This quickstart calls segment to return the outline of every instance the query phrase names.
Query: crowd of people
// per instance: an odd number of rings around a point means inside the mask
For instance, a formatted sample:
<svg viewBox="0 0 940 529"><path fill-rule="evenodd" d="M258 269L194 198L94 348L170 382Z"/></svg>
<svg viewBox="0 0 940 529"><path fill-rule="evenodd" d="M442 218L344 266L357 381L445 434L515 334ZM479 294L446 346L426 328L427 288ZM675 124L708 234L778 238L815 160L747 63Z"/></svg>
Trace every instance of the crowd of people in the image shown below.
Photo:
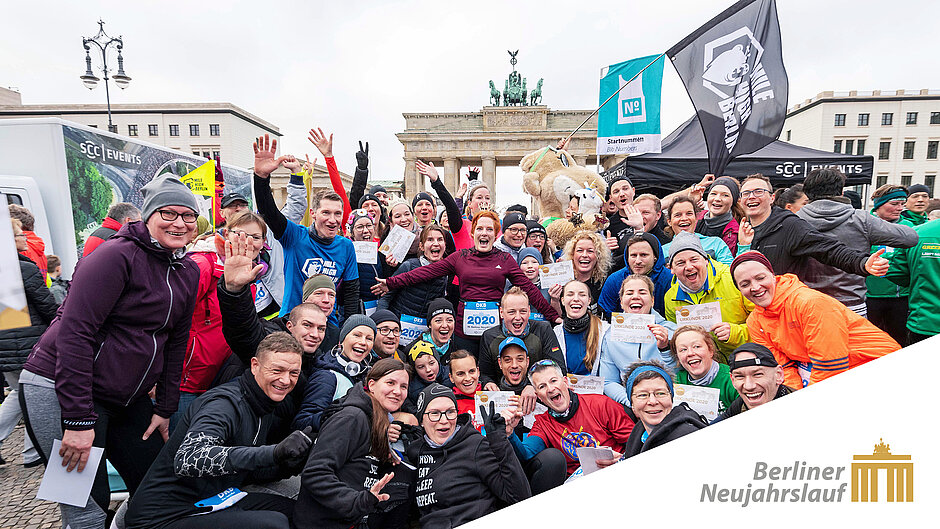
<svg viewBox="0 0 940 529"><path fill-rule="evenodd" d="M345 190L332 153L333 136L313 128L309 138L324 158L332 186L307 195L302 178L314 165L277 152L277 142L265 136L254 142L254 210L248 196L224 194L216 228L201 222L196 198L176 176L159 176L142 188L142 207L118 203L88 240L70 281L61 280L60 259L45 255L28 209L9 206L33 326L0 332L0 367L11 390L0 408L0 441L7 437L22 415L26 425L23 464L61 464L71 471L96 473L86 505L60 504L64 527L83 528L182 529L236 525L245 528L454 527L583 476L579 448L610 449L591 463L601 469L940 333L940 223L926 187L885 185L872 192L870 212L851 204L838 169L815 169L799 185L776 191L764 175L705 177L699 184L664 197L637 193L631 181L622 175L607 183L608 228L578 231L567 241L551 241L544 224L516 204L499 214L476 170L461 190L447 190L432 163L416 162L416 172L429 178L433 192L395 199L380 185L369 186L368 143L360 145L352 187ZM709 388L717 394L716 414L709 419L678 396L676 384ZM117 514L109 510L108 460L131 495ZM292 172L286 205L278 209L271 192L270 174L284 165ZM571 260L572 279L542 289L542 266ZM377 249L393 232L410 234L412 242L401 260ZM704 327L689 319L697 307L718 310ZM649 322L624 339L621 324L631 317ZM105 449L98 468L86 468L92 447ZM567 214L578 215L575 196ZM365 247L374 258L356 258ZM598 382L586 390L581 379Z"/></svg>

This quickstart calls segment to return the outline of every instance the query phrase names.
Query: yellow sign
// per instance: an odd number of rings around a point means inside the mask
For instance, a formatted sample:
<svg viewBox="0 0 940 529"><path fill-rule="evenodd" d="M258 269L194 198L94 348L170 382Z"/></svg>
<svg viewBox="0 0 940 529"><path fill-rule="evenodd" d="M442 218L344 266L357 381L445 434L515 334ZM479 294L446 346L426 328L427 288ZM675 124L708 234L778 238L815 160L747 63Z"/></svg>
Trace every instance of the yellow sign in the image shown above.
<svg viewBox="0 0 940 529"><path fill-rule="evenodd" d="M192 192L195 195L208 198L209 199L204 201L200 200L203 204L200 208L200 214L208 217L212 227L215 228L215 213L213 210L213 198L215 194L215 160L209 160L189 173L179 178Z"/></svg>
<svg viewBox="0 0 940 529"><path fill-rule="evenodd" d="M890 445L885 444L881 438L879 443L875 445L873 454L854 455L852 466L852 502L878 502L878 484L879 470L886 470L887 502L913 502L913 465L910 455L896 455L890 453Z"/></svg>

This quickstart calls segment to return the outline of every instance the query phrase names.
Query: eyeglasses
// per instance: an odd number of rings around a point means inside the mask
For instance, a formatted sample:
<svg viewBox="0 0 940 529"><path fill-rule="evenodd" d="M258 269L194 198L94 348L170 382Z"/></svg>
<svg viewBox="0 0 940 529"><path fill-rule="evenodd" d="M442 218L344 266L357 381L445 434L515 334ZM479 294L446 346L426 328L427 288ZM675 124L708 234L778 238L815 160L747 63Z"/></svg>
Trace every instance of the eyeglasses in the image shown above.
<svg viewBox="0 0 940 529"><path fill-rule="evenodd" d="M457 418L458 412L454 407L443 412L436 410L429 411L424 414L431 422L439 422L442 417L444 417L448 420L453 420Z"/></svg>
<svg viewBox="0 0 940 529"><path fill-rule="evenodd" d="M769 190L762 188L758 188L753 190L741 191L741 198L747 198L752 196L759 198L770 192Z"/></svg>
<svg viewBox="0 0 940 529"><path fill-rule="evenodd" d="M505 230L505 233L516 235L519 235L527 233L527 228L523 227L518 227L520 228L509 228Z"/></svg>
<svg viewBox="0 0 940 529"><path fill-rule="evenodd" d="M401 330L397 328L378 328L377 330L380 335L386 336L390 335L395 336L400 336Z"/></svg>
<svg viewBox="0 0 940 529"><path fill-rule="evenodd" d="M242 230L236 230L232 229L228 231L238 236L243 235L255 241L262 241L263 239L262 235L250 234ZM185 222L185 216L184 219Z"/></svg>
<svg viewBox="0 0 940 529"><path fill-rule="evenodd" d="M530 367L528 373L531 376L535 372L537 368L542 367L548 367L553 366L558 367L558 364L554 361L550 359L544 359L537 362Z"/></svg>
<svg viewBox="0 0 940 529"><path fill-rule="evenodd" d="M191 224L196 222L198 217L197 213L189 212L181 213L171 210L158 209L157 211L163 220L171 223L181 216L185 223Z"/></svg>
<svg viewBox="0 0 940 529"><path fill-rule="evenodd" d="M538 239L543 239L543 241L546 237L544 234L536 232L537 233L532 233L528 235L529 238Z"/></svg>
<svg viewBox="0 0 940 529"><path fill-rule="evenodd" d="M665 400L671 395L668 391L659 390L652 393L644 392L639 393L635 393L631 396L633 401L648 401L651 396L655 397L657 401Z"/></svg>

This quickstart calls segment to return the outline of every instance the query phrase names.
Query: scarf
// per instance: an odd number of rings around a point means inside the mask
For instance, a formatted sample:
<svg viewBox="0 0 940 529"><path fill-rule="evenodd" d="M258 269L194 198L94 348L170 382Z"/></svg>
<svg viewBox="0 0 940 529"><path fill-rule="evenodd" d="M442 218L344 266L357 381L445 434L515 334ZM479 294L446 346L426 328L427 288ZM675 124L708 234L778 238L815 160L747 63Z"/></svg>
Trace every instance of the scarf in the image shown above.
<svg viewBox="0 0 940 529"><path fill-rule="evenodd" d="M573 319L565 315L563 321L564 331L570 334L579 334L583 333L587 330L590 323L590 318L591 314L590 311L586 311L582 317Z"/></svg>
<svg viewBox="0 0 940 529"><path fill-rule="evenodd" d="M725 227L732 219L731 210L719 216L713 216L707 215L703 218L705 226L703 234L709 236L720 237Z"/></svg>
<svg viewBox="0 0 940 529"><path fill-rule="evenodd" d="M444 442L439 444L430 439L430 438L425 432L424 439L430 448L440 448L446 445L449 441L453 439L456 434L460 429L463 425L458 424L452 433Z"/></svg>
<svg viewBox="0 0 940 529"><path fill-rule="evenodd" d="M706 280L698 290L693 291L686 287L684 283L676 278L676 282L681 290L687 294L695 294L704 291L708 285L708 281L706 277ZM707 268L706 271L707 274Z"/></svg>
<svg viewBox="0 0 940 529"><path fill-rule="evenodd" d="M556 420L563 423L571 419L577 412L579 405L578 395L569 389L569 395L570 401L569 408L564 412L557 412L550 408L548 409L548 413Z"/></svg>
<svg viewBox="0 0 940 529"><path fill-rule="evenodd" d="M712 364L709 370L702 378L698 379L693 379L690 374L688 379L690 384L698 386L708 386L714 381L718 374L719 370L719 364L716 360L712 360Z"/></svg>
<svg viewBox="0 0 940 529"><path fill-rule="evenodd" d="M258 384L250 368L244 371L242 375L238 380L241 391L245 395L245 399L254 414L259 417L272 413L277 403L269 398L263 391Z"/></svg>

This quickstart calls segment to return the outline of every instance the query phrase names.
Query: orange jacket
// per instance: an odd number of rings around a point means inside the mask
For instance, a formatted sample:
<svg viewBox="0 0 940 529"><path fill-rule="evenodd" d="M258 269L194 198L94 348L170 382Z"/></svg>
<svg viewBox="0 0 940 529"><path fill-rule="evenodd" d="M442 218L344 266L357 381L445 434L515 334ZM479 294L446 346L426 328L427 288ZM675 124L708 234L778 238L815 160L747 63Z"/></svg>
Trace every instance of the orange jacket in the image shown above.
<svg viewBox="0 0 940 529"><path fill-rule="evenodd" d="M888 335L832 297L807 287L793 273L776 277L776 288L772 302L767 308L757 306L747 319L748 329L752 340L769 348L785 372L785 384L793 389L804 387L798 369L799 362L812 364L809 384L815 383L881 356L900 349L900 345Z"/></svg>
<svg viewBox="0 0 940 529"><path fill-rule="evenodd" d="M44 241L36 234L32 231L28 230L23 230L27 241L28 249L19 253L31 259L39 268L43 278L45 280L47 276L47 259L45 253L45 248Z"/></svg>

